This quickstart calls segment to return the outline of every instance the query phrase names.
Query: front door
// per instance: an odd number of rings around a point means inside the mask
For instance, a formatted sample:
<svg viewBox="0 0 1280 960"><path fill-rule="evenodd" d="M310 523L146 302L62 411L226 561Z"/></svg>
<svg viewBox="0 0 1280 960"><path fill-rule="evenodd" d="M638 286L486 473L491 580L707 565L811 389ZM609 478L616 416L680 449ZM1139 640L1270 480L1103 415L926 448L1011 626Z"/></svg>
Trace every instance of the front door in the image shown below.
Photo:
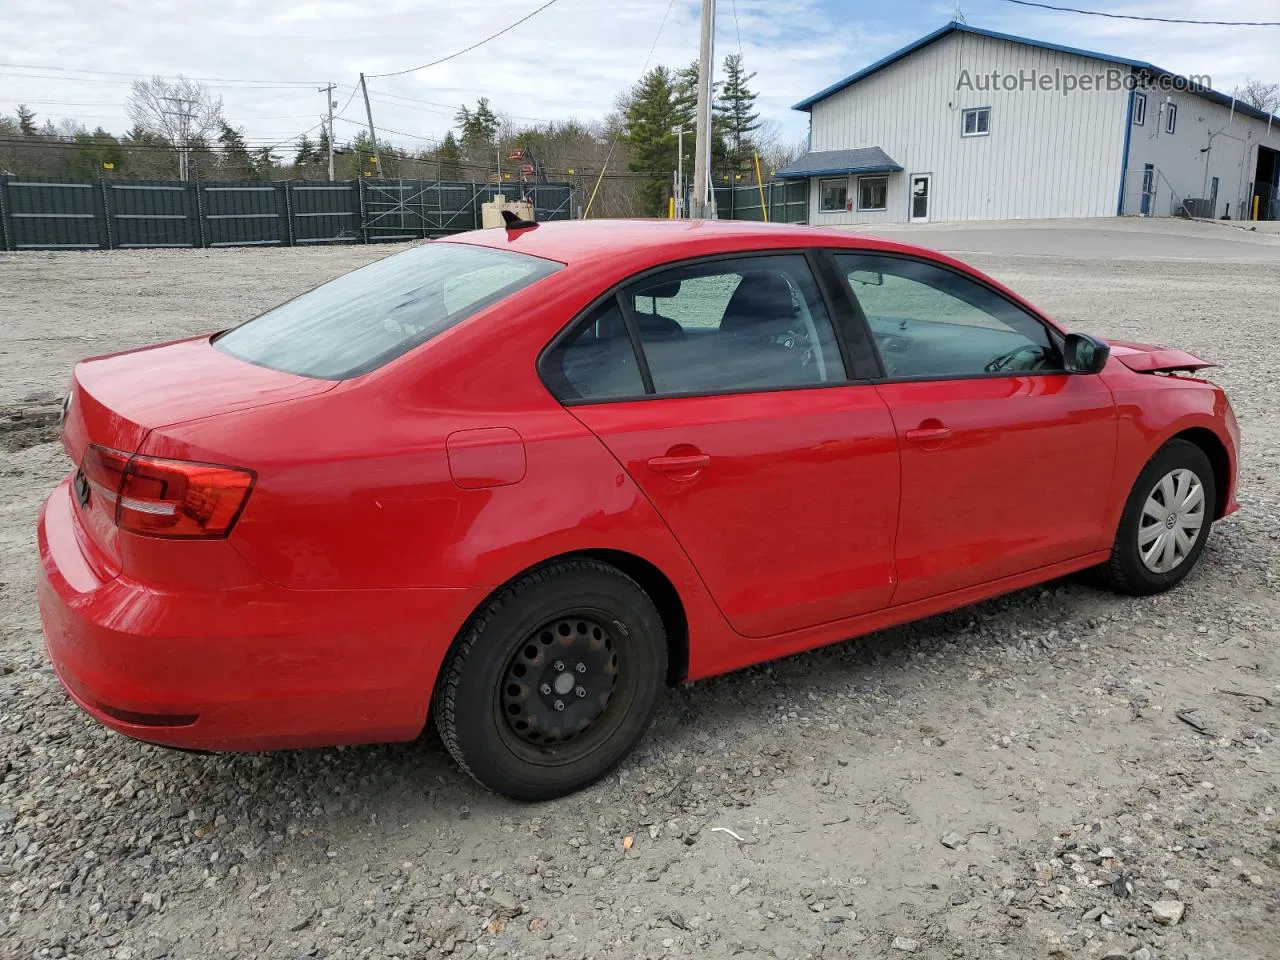
<svg viewBox="0 0 1280 960"><path fill-rule="evenodd" d="M900 485L897 440L889 412L873 385L848 383L828 311L803 253L721 259L677 267L636 282L619 294L620 306L641 347L647 400L576 403L568 408L603 441L662 516L733 628L748 637L762 637L885 608L893 591L893 557ZM570 371L568 378L613 384L583 356L562 363L553 353L551 366Z"/></svg>
<svg viewBox="0 0 1280 960"><path fill-rule="evenodd" d="M1141 204L1140 209L1141 215L1146 216L1150 215L1154 193L1154 166L1151 164L1145 164L1143 169Z"/></svg>
<svg viewBox="0 0 1280 960"><path fill-rule="evenodd" d="M1109 389L1099 377L1063 373L1059 346L1045 323L994 291L949 269L909 258L841 254L836 258L861 307L885 370L877 389L892 413L901 446L902 492L896 552L898 583L892 604L919 600L1082 556L1104 546L1117 431L1115 406Z"/></svg>
<svg viewBox="0 0 1280 960"><path fill-rule="evenodd" d="M910 222L928 222L931 186L931 174L917 174L910 177Z"/></svg>

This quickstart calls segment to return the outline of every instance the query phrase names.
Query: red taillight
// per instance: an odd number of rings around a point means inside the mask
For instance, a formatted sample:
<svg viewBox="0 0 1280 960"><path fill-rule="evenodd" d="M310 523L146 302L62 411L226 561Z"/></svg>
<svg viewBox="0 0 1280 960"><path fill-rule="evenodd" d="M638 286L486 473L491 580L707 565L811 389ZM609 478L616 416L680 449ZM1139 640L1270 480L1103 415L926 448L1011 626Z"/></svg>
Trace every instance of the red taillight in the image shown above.
<svg viewBox="0 0 1280 960"><path fill-rule="evenodd" d="M80 468L90 492L113 517L119 529L142 535L175 538L213 538L226 536L238 519L254 483L254 473L243 469L208 464L133 455L97 445L90 445Z"/></svg>

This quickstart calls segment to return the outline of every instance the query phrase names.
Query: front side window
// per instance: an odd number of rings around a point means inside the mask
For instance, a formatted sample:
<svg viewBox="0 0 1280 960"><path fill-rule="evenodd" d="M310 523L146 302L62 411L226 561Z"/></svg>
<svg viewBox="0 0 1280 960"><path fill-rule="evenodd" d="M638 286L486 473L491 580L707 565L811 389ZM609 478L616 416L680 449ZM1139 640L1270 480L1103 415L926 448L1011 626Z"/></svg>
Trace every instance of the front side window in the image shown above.
<svg viewBox="0 0 1280 960"><path fill-rule="evenodd" d="M1147 105L1147 98L1146 94L1138 92L1134 92L1133 109L1133 121L1134 125L1143 126L1145 123L1145 117Z"/></svg>
<svg viewBox="0 0 1280 960"><path fill-rule="evenodd" d="M228 354L251 363L302 376L324 379L344 379L373 370L487 307L563 268L561 263L507 251L466 244L433 242L384 258L320 286L214 338L215 345Z"/></svg>
<svg viewBox="0 0 1280 960"><path fill-rule="evenodd" d="M858 181L858 211L878 211L887 209L887 192L888 178L883 176L861 177Z"/></svg>
<svg viewBox="0 0 1280 960"><path fill-rule="evenodd" d="M839 254L836 258L865 316L889 379L940 379L980 375L1059 371L1063 368L1058 348L1042 322L981 284L952 271L920 261L875 255Z"/></svg>
<svg viewBox="0 0 1280 960"><path fill-rule="evenodd" d="M844 381L845 375L828 312L807 262L803 255L780 255L715 261L674 268L639 281L623 291L623 301L631 312L656 394L723 393L805 386Z"/></svg>
<svg viewBox="0 0 1280 960"><path fill-rule="evenodd" d="M848 181L846 177L837 179L824 179L819 181L820 199L820 211L825 212L842 212L846 210L847 201Z"/></svg>
<svg viewBox="0 0 1280 960"><path fill-rule="evenodd" d="M967 137L972 136L984 136L990 133L990 107L964 109L962 117L962 135Z"/></svg>
<svg viewBox="0 0 1280 960"><path fill-rule="evenodd" d="M1173 134L1176 130L1177 110L1177 104L1169 103L1167 107L1165 131L1169 134Z"/></svg>

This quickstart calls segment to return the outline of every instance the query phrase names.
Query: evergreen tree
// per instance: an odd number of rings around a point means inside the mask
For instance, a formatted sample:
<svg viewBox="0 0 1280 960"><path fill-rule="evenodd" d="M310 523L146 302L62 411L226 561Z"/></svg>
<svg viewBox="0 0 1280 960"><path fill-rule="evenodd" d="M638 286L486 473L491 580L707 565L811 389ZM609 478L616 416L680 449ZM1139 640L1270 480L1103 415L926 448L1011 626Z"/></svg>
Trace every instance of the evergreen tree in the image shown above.
<svg viewBox="0 0 1280 960"><path fill-rule="evenodd" d="M674 107L677 119L673 122L685 128L684 145L684 165L686 182L692 183L693 165L697 147L696 113L698 84L698 64L696 60L689 65L676 71L674 75ZM712 172L723 176L726 156L725 127L723 120L715 110L715 99L721 84L715 83L712 89L713 110L712 121L713 138L711 156Z"/></svg>
<svg viewBox="0 0 1280 960"><path fill-rule="evenodd" d="M446 133L445 138L436 152L436 160L438 167L438 177L442 180L461 180L462 176L460 165L462 157L460 147L451 130Z"/></svg>
<svg viewBox="0 0 1280 960"><path fill-rule="evenodd" d="M490 107L488 98L480 97L474 110L469 109L466 105L462 106L454 117L460 131L462 146L469 151L487 150L494 142L499 128L499 120Z"/></svg>
<svg viewBox="0 0 1280 960"><path fill-rule="evenodd" d="M279 165L270 147L261 147L253 153L253 179L264 180L276 179L279 172Z"/></svg>
<svg viewBox="0 0 1280 960"><path fill-rule="evenodd" d="M665 66L657 66L646 73L632 91L625 109L626 141L630 149L630 169L645 176L641 188L643 212L651 216L664 215L671 179L670 172L675 158L676 137L671 131L677 120L673 75Z"/></svg>
<svg viewBox="0 0 1280 960"><path fill-rule="evenodd" d="M329 142L330 136L327 124L322 124L320 133L314 153L314 163L318 172L327 179L328 173ZM335 178L337 175L337 160L335 155Z"/></svg>
<svg viewBox="0 0 1280 960"><path fill-rule="evenodd" d="M311 166L315 158L315 153L314 146L308 137L304 134L298 141L297 151L294 160L294 165L298 172L304 171Z"/></svg>
<svg viewBox="0 0 1280 960"><path fill-rule="evenodd" d="M89 179L112 175L120 175L122 171L124 155L119 141L110 133L99 127L91 133L82 130L74 135L73 140L77 146L72 163L72 175L78 178Z"/></svg>
<svg viewBox="0 0 1280 960"><path fill-rule="evenodd" d="M17 108L17 113L19 128L19 132L24 136L33 136L37 134L37 129L35 121L36 114L26 104L20 104Z"/></svg>
<svg viewBox="0 0 1280 960"><path fill-rule="evenodd" d="M350 175L355 178L376 176L377 170L372 143L366 130L361 130L349 148L345 152L349 159ZM388 151L383 150L384 169L386 165Z"/></svg>
<svg viewBox="0 0 1280 960"><path fill-rule="evenodd" d="M253 161L249 154L243 135L240 131L223 121L217 138L221 148L220 167L220 175L230 179L248 179L254 176L255 170Z"/></svg>
<svg viewBox="0 0 1280 960"><path fill-rule="evenodd" d="M760 114L754 107L758 95L747 87L756 74L746 72L740 54L729 54L724 61L725 79L715 101L715 114L726 142L725 168L731 182L739 174L754 174L755 133L760 129Z"/></svg>

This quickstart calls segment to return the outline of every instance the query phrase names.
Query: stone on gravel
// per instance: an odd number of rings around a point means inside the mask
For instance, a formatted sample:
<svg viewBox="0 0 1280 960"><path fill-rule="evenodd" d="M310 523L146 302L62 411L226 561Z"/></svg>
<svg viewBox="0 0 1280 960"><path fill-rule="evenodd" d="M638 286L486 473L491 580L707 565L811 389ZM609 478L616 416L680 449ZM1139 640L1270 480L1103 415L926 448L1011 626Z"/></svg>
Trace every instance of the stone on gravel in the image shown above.
<svg viewBox="0 0 1280 960"><path fill-rule="evenodd" d="M920 945L918 941L914 939L901 936L896 936L892 943L892 948L899 951L909 953L914 953L918 951Z"/></svg>
<svg viewBox="0 0 1280 960"><path fill-rule="evenodd" d="M1172 926L1178 924L1183 917L1185 910L1185 905L1182 901L1164 900L1154 902L1151 907L1154 918L1160 923Z"/></svg>

